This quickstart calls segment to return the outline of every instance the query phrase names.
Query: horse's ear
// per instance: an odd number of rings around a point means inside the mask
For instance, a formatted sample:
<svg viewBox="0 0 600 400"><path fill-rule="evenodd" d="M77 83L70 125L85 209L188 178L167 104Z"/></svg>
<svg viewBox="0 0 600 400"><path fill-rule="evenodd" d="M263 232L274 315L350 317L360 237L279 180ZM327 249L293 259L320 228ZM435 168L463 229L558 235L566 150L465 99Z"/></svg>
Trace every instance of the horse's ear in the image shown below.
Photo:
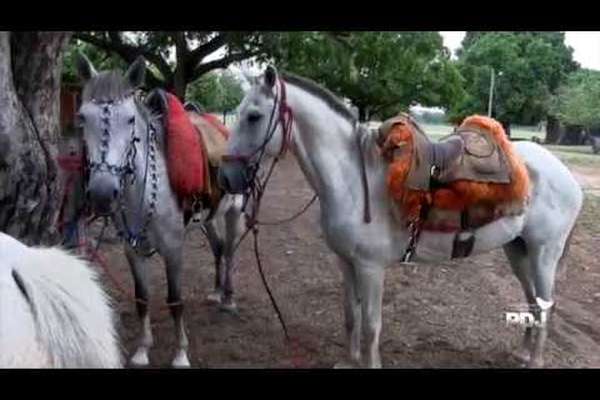
<svg viewBox="0 0 600 400"><path fill-rule="evenodd" d="M155 89L148 94L145 100L146 106L150 109L153 114L162 114L162 115L166 114L168 107L167 100L165 92L161 89Z"/></svg>
<svg viewBox="0 0 600 400"><path fill-rule="evenodd" d="M76 67L78 75L82 82L86 82L98 74L91 62L82 52L78 51L76 57Z"/></svg>
<svg viewBox="0 0 600 400"><path fill-rule="evenodd" d="M139 56L131 65L127 71L125 75L126 80L128 81L133 88L137 88L143 85L145 79L146 67L145 60L143 56Z"/></svg>
<svg viewBox="0 0 600 400"><path fill-rule="evenodd" d="M278 73L275 67L271 65L269 65L266 69L264 75L264 81L266 85L270 88L273 88L277 80L278 74Z"/></svg>

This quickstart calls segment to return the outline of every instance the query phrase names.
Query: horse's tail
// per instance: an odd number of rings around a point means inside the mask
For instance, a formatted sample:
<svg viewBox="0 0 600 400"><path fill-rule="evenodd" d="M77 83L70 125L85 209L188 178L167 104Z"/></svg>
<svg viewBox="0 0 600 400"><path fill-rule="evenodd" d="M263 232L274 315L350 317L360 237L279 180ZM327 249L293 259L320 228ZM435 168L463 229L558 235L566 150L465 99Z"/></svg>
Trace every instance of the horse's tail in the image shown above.
<svg viewBox="0 0 600 400"><path fill-rule="evenodd" d="M13 307L10 314L14 321L3 321L9 324L0 333L0 347L13 343L25 342L37 348L36 352L47 360L41 367L72 368L118 368L122 366L121 350L115 326L115 320L109 298L101 286L97 275L86 262L57 248L33 248L23 247L18 257L0 262L0 285L9 289L0 294L0 313L4 313L12 303ZM30 365L33 361L27 361L27 354L7 356L8 363L19 364L18 359ZM20 334L29 334L28 338L10 338ZM1 348L0 352L10 352L11 349ZM14 355L20 350L13 349Z"/></svg>

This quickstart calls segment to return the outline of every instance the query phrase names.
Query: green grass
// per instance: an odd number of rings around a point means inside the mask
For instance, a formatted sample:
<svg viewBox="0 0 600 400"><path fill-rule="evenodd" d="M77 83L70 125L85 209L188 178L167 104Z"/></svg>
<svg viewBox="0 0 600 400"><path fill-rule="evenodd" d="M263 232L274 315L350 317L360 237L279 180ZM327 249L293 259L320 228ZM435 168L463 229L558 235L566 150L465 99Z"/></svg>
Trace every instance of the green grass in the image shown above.
<svg viewBox="0 0 600 400"><path fill-rule="evenodd" d="M569 146L549 145L544 146L551 151L560 159L564 162L570 165L596 167L600 167L600 155L593 154L591 146Z"/></svg>
<svg viewBox="0 0 600 400"><path fill-rule="evenodd" d="M596 155L592 153L591 146L570 146L548 145L546 147L564 162L568 164L583 166L596 166L600 167L600 155ZM541 132L534 127L518 126L513 126L511 130L511 138L518 139L531 140L532 137L536 136L542 140L545 136L545 132ZM454 128L448 124L420 124L423 128L432 139L437 140L442 137L451 133Z"/></svg>
<svg viewBox="0 0 600 400"><path fill-rule="evenodd" d="M426 133L436 140L446 135L450 134L453 130L452 125L448 124L421 124ZM530 140L534 135L540 138L544 138L545 132L541 132L534 127L525 127L515 126L511 128L511 136L514 138Z"/></svg>

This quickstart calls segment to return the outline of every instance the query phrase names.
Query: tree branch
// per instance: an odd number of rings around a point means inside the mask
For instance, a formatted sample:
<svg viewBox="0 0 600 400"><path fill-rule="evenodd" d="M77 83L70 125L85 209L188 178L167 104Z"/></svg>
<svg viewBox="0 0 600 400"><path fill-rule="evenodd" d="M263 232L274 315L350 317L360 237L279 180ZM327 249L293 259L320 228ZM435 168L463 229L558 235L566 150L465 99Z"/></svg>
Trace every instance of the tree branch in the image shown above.
<svg viewBox="0 0 600 400"><path fill-rule="evenodd" d="M132 63L139 55L143 55L148 61L155 65L164 77L164 82L151 73L147 75L155 86L164 86L173 79L173 73L171 69L164 59L159 55L141 47L132 46L123 42L117 31L110 31L108 34L109 40L103 39L101 37L84 32L75 32L73 36L78 39L84 41L104 50L109 52L113 52L117 54L128 63Z"/></svg>
<svg viewBox="0 0 600 400"><path fill-rule="evenodd" d="M259 54L259 51L248 51L246 52L236 53L228 55L222 58L198 65L189 76L191 79L188 81L194 80L206 73L212 70L222 68L226 68L234 62L241 61L243 60Z"/></svg>
<svg viewBox="0 0 600 400"><path fill-rule="evenodd" d="M203 58L224 46L227 42L229 35L228 33L221 33L208 42L198 47L189 53L189 56L187 68L188 70L192 70L196 68L198 64Z"/></svg>

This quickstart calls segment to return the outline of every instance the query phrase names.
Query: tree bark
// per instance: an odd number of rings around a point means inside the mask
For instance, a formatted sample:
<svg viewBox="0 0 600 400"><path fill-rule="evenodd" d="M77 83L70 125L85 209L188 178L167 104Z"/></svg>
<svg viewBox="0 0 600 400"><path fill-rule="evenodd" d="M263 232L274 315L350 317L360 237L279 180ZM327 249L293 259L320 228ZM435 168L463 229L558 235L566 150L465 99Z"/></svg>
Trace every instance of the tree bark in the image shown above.
<svg viewBox="0 0 600 400"><path fill-rule="evenodd" d="M3 149L0 153L0 230L29 244L52 243L58 239L54 222L58 205L57 167L55 161L57 144L60 133L59 117L62 52L70 36L68 32L0 32L0 139Z"/></svg>

